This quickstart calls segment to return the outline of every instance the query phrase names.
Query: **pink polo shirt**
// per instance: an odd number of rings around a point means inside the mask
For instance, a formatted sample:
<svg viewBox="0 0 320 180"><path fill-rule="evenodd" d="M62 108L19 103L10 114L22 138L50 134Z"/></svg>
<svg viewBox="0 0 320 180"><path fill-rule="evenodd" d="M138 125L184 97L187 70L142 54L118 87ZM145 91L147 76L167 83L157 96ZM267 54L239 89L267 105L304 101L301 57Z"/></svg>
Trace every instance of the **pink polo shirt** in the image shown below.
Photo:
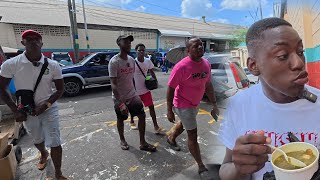
<svg viewBox="0 0 320 180"><path fill-rule="evenodd" d="M196 108L199 104L204 94L205 90L206 83L211 80L211 67L207 59L202 58L201 62L195 62L188 56L175 65L171 73L170 78L168 84L169 87L175 88L175 91L173 103L176 108Z"/></svg>

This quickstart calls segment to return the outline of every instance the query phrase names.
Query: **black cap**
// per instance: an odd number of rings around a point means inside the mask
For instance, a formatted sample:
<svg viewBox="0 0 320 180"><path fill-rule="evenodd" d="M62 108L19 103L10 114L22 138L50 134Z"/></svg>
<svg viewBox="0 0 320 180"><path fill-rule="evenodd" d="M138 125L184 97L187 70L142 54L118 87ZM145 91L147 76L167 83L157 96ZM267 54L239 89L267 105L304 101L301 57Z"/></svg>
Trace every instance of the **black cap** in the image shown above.
<svg viewBox="0 0 320 180"><path fill-rule="evenodd" d="M127 39L128 38L131 42L135 40L134 39L132 35L121 35L117 38L116 42L119 46L120 41L123 39Z"/></svg>

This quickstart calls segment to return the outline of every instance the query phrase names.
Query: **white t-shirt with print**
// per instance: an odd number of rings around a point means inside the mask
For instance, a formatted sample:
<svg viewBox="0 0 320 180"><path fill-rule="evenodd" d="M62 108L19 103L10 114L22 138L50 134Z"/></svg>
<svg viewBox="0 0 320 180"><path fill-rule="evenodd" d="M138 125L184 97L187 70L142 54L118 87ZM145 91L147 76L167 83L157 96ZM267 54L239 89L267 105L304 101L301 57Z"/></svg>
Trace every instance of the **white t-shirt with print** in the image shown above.
<svg viewBox="0 0 320 180"><path fill-rule="evenodd" d="M17 91L22 89L31 90L33 91L37 80L41 70L42 66L44 63L44 58L43 54L39 62L41 64L37 67L32 64L27 58L25 52L4 62L1 67L0 76L7 78L13 78L14 80L15 87ZM36 91L34 100L36 105L38 105L42 102L48 100L54 92L52 87L53 81L59 79L63 79L62 72L58 62L47 58L48 62L48 66L40 82ZM56 106L55 102L52 106Z"/></svg>
<svg viewBox="0 0 320 180"><path fill-rule="evenodd" d="M135 83L135 87L138 95L142 95L150 91L145 87L145 78L138 67L139 66L136 66L135 71L134 77ZM137 61L139 65L144 74L147 76L147 73L149 69L153 69L154 67L154 65L150 59L146 58L144 58L144 62L141 62L136 59L136 63Z"/></svg>
<svg viewBox="0 0 320 180"><path fill-rule="evenodd" d="M320 90L314 88L306 85L305 87L311 92L319 97L317 102L313 103L305 99L301 99L291 103L283 104L275 103L264 95L261 84L258 84L244 91L240 92L231 98L224 116L224 120L222 121L219 133L219 138L226 147L231 150L234 148L235 142L238 137L249 133L253 133L261 130L265 130L265 135L272 139L272 145L277 147L289 143L287 133L291 132L302 141L310 143L320 148L319 140L320 126ZM270 162L267 162L264 168L252 175L252 179L261 180L266 172L270 172L273 170Z"/></svg>

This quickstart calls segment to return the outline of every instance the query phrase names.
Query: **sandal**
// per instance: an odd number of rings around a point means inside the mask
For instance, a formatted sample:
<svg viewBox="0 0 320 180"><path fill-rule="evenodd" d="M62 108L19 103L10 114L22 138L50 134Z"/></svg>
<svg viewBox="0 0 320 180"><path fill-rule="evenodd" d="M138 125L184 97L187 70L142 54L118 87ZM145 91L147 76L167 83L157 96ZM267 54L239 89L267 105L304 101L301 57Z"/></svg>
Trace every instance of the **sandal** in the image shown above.
<svg viewBox="0 0 320 180"><path fill-rule="evenodd" d="M131 130L137 130L138 128L135 123L130 123Z"/></svg>
<svg viewBox="0 0 320 180"><path fill-rule="evenodd" d="M37 165L38 170L42 171L43 170L46 168L49 155L48 151L47 153L47 157L44 159L42 159L42 155L40 158L40 160L38 164ZM40 161L44 160L44 162L42 162Z"/></svg>
<svg viewBox="0 0 320 180"><path fill-rule="evenodd" d="M210 176L208 169L207 169L200 171L199 169L199 173L198 171L201 180L213 180L213 177Z"/></svg>
<svg viewBox="0 0 320 180"><path fill-rule="evenodd" d="M158 127L160 128L154 130L155 132L155 134L162 134L163 130L164 131L166 130L162 127Z"/></svg>
<svg viewBox="0 0 320 180"><path fill-rule="evenodd" d="M70 179L62 175L57 178L55 179L58 180L68 180Z"/></svg>
<svg viewBox="0 0 320 180"><path fill-rule="evenodd" d="M143 145L140 145L140 150L151 152L155 152L157 150L156 147L150 144L147 143Z"/></svg>
<svg viewBox="0 0 320 180"><path fill-rule="evenodd" d="M122 150L129 150L129 145L126 143L122 143L121 141L120 146Z"/></svg>
<svg viewBox="0 0 320 180"><path fill-rule="evenodd" d="M167 142L173 150L178 151L182 150L181 149L179 145L178 147L178 144L170 141L168 137L167 140Z"/></svg>

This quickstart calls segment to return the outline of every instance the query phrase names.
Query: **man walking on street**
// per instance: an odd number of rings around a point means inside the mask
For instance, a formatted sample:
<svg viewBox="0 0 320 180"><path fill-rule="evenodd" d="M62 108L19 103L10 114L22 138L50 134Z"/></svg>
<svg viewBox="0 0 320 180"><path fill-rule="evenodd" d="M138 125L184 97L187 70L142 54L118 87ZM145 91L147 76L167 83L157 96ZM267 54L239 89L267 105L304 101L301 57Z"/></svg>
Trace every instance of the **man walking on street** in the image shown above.
<svg viewBox="0 0 320 180"><path fill-rule="evenodd" d="M131 116L138 116L138 125L140 140L140 150L143 150L152 152L156 151L156 147L152 145L147 143L145 139L145 127L146 125L144 108L139 96L136 93L134 85L134 81L135 61L132 57L128 55L131 49L131 43L134 39L132 35L126 36L123 35L118 37L116 42L120 48L120 53L116 55L110 60L109 65L109 70L114 99L114 106L117 117L117 125L118 131L120 138L120 145L123 150L128 150L129 147L124 137L124 122L128 117L128 112L130 112Z"/></svg>
<svg viewBox="0 0 320 180"><path fill-rule="evenodd" d="M13 112L17 122L24 122L25 127L32 136L34 144L41 154L40 160L36 167L40 170L44 170L47 164L49 153L44 146L51 147L51 156L55 169L55 176L57 180L64 180L69 179L62 175L61 167L62 157L62 150L60 138L59 121L58 107L56 101L62 96L64 87L63 79L61 69L57 62L46 58L41 52L42 45L42 37L38 32L31 30L27 30L22 33L22 39L21 43L25 46L25 51L24 53L6 61L2 64L0 76L0 93L1 97ZM17 91L16 93L19 104L21 101L25 108L21 110L21 103L18 107L16 104L11 98L7 90L10 82L13 77ZM35 88L37 80L42 69L45 70L41 79L38 84L38 88ZM52 89L52 82L54 82L56 89L54 93ZM32 107L27 110L26 107ZM28 105L24 103L28 101ZM41 67L47 67L45 69Z"/></svg>
<svg viewBox="0 0 320 180"><path fill-rule="evenodd" d="M167 117L170 122L175 122L175 118L174 111L180 119L180 120L173 129L173 133L169 135L167 141L173 149L179 151L180 149L176 142L176 139L186 128L188 136L188 147L192 155L196 161L199 168L198 172L201 178L206 178L208 175L208 170L205 166L202 161L198 142L197 141L197 127L196 116L198 112L198 107L205 91L213 105L211 114L219 115L219 113L213 88L211 81L211 67L208 61L202 58L204 51L203 43L198 37L192 37L185 43L188 51L188 56L175 65L171 73L168 84L167 97Z"/></svg>
<svg viewBox="0 0 320 180"><path fill-rule="evenodd" d="M146 88L145 81L148 71L149 71L151 75L155 80L157 79L155 74L153 70L154 66L150 59L146 58L145 57L145 45L143 44L137 44L135 48L136 52L137 52L136 65L134 77L136 91L143 103L145 107L148 107L150 112L154 126L154 130L156 134L160 134L164 129L158 125L155 112L151 91ZM132 129L136 129L136 126L133 119L133 116L131 116L131 120L130 125Z"/></svg>

